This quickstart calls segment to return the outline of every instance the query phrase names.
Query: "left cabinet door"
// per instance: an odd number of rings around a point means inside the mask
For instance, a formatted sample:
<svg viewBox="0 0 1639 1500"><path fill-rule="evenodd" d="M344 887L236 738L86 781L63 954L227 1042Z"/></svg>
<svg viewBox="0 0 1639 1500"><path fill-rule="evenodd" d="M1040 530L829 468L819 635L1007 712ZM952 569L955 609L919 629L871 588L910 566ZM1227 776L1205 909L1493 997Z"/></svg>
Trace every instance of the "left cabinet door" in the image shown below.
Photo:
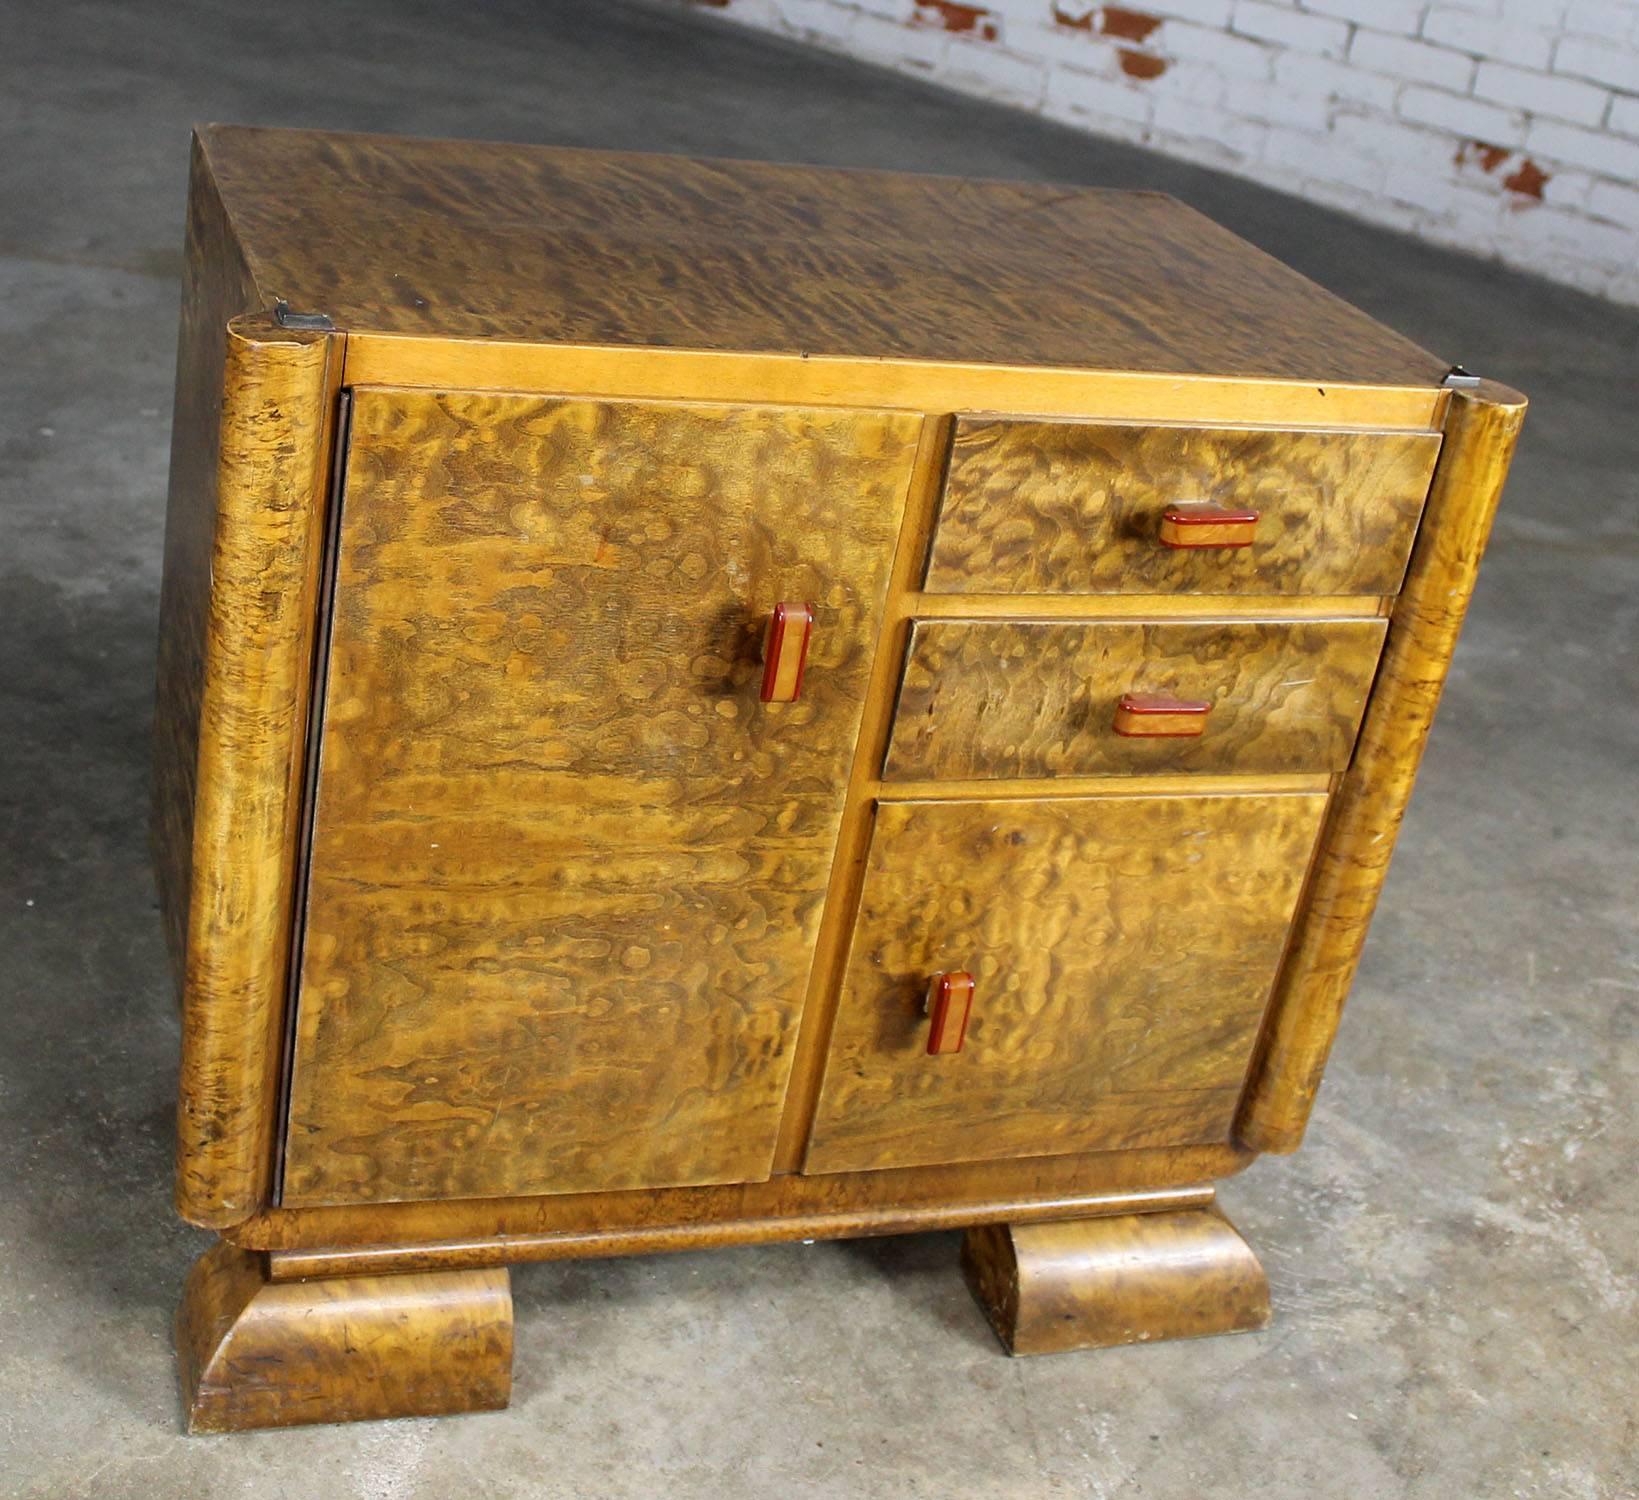
<svg viewBox="0 0 1639 1500"><path fill-rule="evenodd" d="M289 1206L589 1191L766 1178L921 421L914 414L362 389L354 393L339 520L300 953L281 1198ZM796 702L761 702L766 624L780 602L812 605L810 649Z"/></svg>

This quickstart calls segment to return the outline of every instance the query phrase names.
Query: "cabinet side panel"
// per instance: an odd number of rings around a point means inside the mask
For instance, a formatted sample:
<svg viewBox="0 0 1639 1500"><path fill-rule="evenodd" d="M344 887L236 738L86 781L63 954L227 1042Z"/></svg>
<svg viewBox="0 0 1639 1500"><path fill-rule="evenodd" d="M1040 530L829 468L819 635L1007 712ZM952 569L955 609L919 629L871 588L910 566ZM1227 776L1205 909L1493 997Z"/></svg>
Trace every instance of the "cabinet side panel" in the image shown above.
<svg viewBox="0 0 1639 1500"><path fill-rule="evenodd" d="M1237 1124L1237 1139L1250 1150L1294 1151L1301 1141L1396 840L1524 416L1524 398L1488 381L1476 390L1454 392L1442 452L1402 594L1395 608L1374 693L1350 765L1336 794L1303 914L1276 995Z"/></svg>
<svg viewBox="0 0 1639 1500"><path fill-rule="evenodd" d="M185 964L200 702L210 590L211 551L215 534L221 402L229 320L255 306L257 290L225 214L198 139L193 144L188 203L160 617L150 836L160 903L173 974L180 992Z"/></svg>
<svg viewBox="0 0 1639 1500"><path fill-rule="evenodd" d="M184 961L182 1062L179 1088L176 1199L184 1218L217 1229L240 1221L263 1204L268 1190L290 941L291 906L311 677L319 562L340 350L337 337L287 332L258 317L239 320L228 330L216 480L217 508L207 582Z"/></svg>

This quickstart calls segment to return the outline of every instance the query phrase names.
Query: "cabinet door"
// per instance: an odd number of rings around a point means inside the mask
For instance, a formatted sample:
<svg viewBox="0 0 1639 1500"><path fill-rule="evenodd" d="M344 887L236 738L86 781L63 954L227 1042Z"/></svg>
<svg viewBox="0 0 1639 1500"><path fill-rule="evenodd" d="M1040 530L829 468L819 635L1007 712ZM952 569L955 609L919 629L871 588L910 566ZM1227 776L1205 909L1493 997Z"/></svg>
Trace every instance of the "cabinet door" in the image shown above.
<svg viewBox="0 0 1639 1500"><path fill-rule="evenodd" d="M878 809L856 925L806 1168L826 1172L1226 1141L1324 809L1325 793L889 802ZM960 1049L930 1056L929 982L951 972L973 976L972 997Z"/></svg>
<svg viewBox="0 0 1639 1500"><path fill-rule="evenodd" d="M361 390L354 398L339 530L295 1022L282 1202L293 1205L561 1192L754 1180L767 1174L920 420L903 414ZM760 702L766 624L780 601L813 606L812 641L796 702Z"/></svg>

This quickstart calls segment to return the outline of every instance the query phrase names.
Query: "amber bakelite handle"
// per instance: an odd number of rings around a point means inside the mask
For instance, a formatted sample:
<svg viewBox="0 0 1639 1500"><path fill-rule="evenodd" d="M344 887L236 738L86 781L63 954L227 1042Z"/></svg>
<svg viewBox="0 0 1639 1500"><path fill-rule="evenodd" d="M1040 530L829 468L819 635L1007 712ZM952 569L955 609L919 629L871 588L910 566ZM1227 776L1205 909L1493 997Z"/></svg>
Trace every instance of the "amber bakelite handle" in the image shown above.
<svg viewBox="0 0 1639 1500"><path fill-rule="evenodd" d="M962 1050L974 993L974 979L970 973L963 971L935 974L930 984L924 1008L931 1020L927 1051L929 1055L951 1054Z"/></svg>
<svg viewBox="0 0 1639 1500"><path fill-rule="evenodd" d="M1260 513L1254 509L1206 503L1183 503L1169 506L1163 513L1160 531L1160 542L1169 547L1183 549L1233 549L1252 546Z"/></svg>
<svg viewBox="0 0 1639 1500"><path fill-rule="evenodd" d="M814 619L812 606L804 603L782 602L774 607L768 628L765 645L765 664L760 696L764 703L796 701L800 693Z"/></svg>
<svg viewBox="0 0 1639 1500"><path fill-rule="evenodd" d="M1120 697L1114 720L1115 733L1129 737L1193 737L1203 734L1206 718L1212 707L1210 701L1182 699L1160 695L1129 693Z"/></svg>

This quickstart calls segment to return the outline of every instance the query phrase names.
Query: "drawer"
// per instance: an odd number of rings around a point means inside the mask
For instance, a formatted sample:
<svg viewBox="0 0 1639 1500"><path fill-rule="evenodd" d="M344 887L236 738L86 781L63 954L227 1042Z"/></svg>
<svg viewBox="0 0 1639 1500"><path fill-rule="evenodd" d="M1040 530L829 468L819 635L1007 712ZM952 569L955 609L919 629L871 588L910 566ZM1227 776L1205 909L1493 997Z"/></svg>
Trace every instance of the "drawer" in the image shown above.
<svg viewBox="0 0 1639 1500"><path fill-rule="evenodd" d="M891 779L1037 777L1185 772L1252 773L1327 773L1347 766L1380 653L1387 622L1371 620L1181 622L915 621L884 772ZM1206 711L1177 715L1121 714L1124 697L1143 710L1166 698Z"/></svg>
<svg viewBox="0 0 1639 1500"><path fill-rule="evenodd" d="M925 585L928 592L1391 595L1399 589L1440 444L1439 433L1217 428L958 417ZM1165 513L1177 507L1215 506L1257 513L1246 544L1246 525L1229 532L1168 525ZM1168 546L1162 529L1178 539L1219 545Z"/></svg>
<svg viewBox="0 0 1639 1500"><path fill-rule="evenodd" d="M1324 793L901 802L878 810L806 1170L828 1172L1226 1141L1327 800ZM971 974L972 1002L959 1050L932 1055L925 999L937 975Z"/></svg>

